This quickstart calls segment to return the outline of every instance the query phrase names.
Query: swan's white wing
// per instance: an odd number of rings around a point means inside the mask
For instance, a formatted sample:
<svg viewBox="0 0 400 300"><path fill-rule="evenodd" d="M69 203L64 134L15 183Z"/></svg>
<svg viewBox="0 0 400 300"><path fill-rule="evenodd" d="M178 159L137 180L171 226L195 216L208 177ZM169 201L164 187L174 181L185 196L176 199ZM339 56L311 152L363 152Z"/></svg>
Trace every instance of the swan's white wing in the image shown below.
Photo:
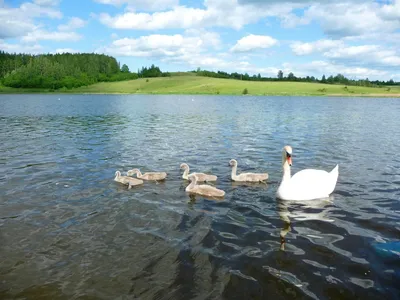
<svg viewBox="0 0 400 300"><path fill-rule="evenodd" d="M285 187L287 195L286 196L293 199L298 200L305 199L303 200L308 200L320 198L327 197L330 192L331 187L332 183L331 177L329 173L323 170L310 169L306 169L301 171L292 176L288 183L289 185Z"/></svg>
<svg viewBox="0 0 400 300"><path fill-rule="evenodd" d="M291 177L290 181L294 184L300 184L304 185L313 184L317 184L320 182L326 182L327 179L328 181L329 173L324 170L310 169L305 169L298 172Z"/></svg>

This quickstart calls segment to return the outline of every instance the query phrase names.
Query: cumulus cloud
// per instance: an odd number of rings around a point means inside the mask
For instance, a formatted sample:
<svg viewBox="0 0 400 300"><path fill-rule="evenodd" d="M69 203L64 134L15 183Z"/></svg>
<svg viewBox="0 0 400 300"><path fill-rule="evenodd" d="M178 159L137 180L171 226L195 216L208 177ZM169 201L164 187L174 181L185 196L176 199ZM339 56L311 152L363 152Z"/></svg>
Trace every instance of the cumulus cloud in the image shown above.
<svg viewBox="0 0 400 300"><path fill-rule="evenodd" d="M73 17L69 19L68 23L61 25L57 26L60 31L71 31L85 26L86 22L83 20L77 17Z"/></svg>
<svg viewBox="0 0 400 300"><path fill-rule="evenodd" d="M9 11L10 13L18 15L18 17L32 18L41 17L55 18L58 19L62 18L62 13L57 9L53 7L46 6L40 5L33 3L26 2L26 3L21 4L19 8L10 8Z"/></svg>
<svg viewBox="0 0 400 300"><path fill-rule="evenodd" d="M36 42L41 40L62 41L76 41L81 40L82 36L74 32L50 32L43 30L36 30L32 32L29 32L27 35L23 36L21 40L24 42Z"/></svg>
<svg viewBox="0 0 400 300"><path fill-rule="evenodd" d="M313 61L309 63L301 64L286 64L286 67L290 69L296 74L303 76L311 74L318 74L320 78L324 74L336 74L340 73L347 77L352 78L380 78L383 76L387 76L388 72L385 70L381 70L373 69L365 67L351 67L341 64L337 64L325 61L320 60L316 61Z"/></svg>
<svg viewBox="0 0 400 300"><path fill-rule="evenodd" d="M28 44L22 44L8 43L3 40L0 39L0 49L7 52L12 53L24 53L37 54L42 52L43 50L42 46L38 44L32 44L26 45Z"/></svg>
<svg viewBox="0 0 400 300"><path fill-rule="evenodd" d="M79 53L79 52L80 51L69 48L60 48L56 49L55 53Z"/></svg>
<svg viewBox="0 0 400 300"><path fill-rule="evenodd" d="M292 43L290 47L291 47L292 51L297 55L308 55L316 52L320 52L334 48L335 48L339 47L343 45L343 41L339 40L317 40L319 41L311 42L296 42Z"/></svg>
<svg viewBox="0 0 400 300"><path fill-rule="evenodd" d="M38 5L43 6L55 6L59 4L59 0L34 0L33 2Z"/></svg>
<svg viewBox="0 0 400 300"><path fill-rule="evenodd" d="M277 40L269 36L259 35L255 35L251 34L245 37L244 37L237 41L237 42L230 50L233 52L247 52L255 50L270 48L271 47L278 44Z"/></svg>
<svg viewBox="0 0 400 300"><path fill-rule="evenodd" d="M19 20L11 18L1 16L1 10L0 13L0 38L4 39L5 38L12 38L22 36L36 27L31 21L32 20Z"/></svg>
<svg viewBox="0 0 400 300"><path fill-rule="evenodd" d="M293 9L293 6L287 5L280 5L276 3L270 5L264 9L260 9L253 5L242 5L238 4L238 0L204 0L205 9L182 6L175 6L170 10L151 13L144 13L128 12L114 16L105 13L99 14L99 20L104 24L112 28L127 29L155 30L159 29L184 28L182 29L208 27L212 26L227 27L237 29L241 29L244 25L256 22L265 17L285 15Z"/></svg>
<svg viewBox="0 0 400 300"><path fill-rule="evenodd" d="M142 36L138 38L124 38L113 41L110 46L104 47L97 50L97 52L103 52L118 56L150 57L159 57L157 58L176 56L181 56L189 53L189 55L202 52L209 43L210 41L204 39L200 36L190 36L188 35L184 36L180 34L171 35L167 35L153 34L155 35Z"/></svg>
<svg viewBox="0 0 400 300"><path fill-rule="evenodd" d="M352 46L340 48L332 49L328 51L323 54L325 57L330 58L336 61L345 60L347 64L356 65L364 65L373 66L377 68L400 67L400 54L396 50L390 49L385 49L384 47L377 45L364 45L360 46Z"/></svg>
<svg viewBox="0 0 400 300"><path fill-rule="evenodd" d="M379 13L382 18L389 20L399 21L400 19L400 2L399 0L395 0L392 4L387 4L383 6Z"/></svg>
<svg viewBox="0 0 400 300"><path fill-rule="evenodd" d="M153 11L158 10L162 10L176 6L179 4L179 0L95 0L95 2L116 6L120 6L126 4L129 11L130 10L148 10Z"/></svg>
<svg viewBox="0 0 400 300"><path fill-rule="evenodd" d="M189 28L213 26L228 27L236 29L240 29L244 26L268 17L277 17L281 19L283 26L290 28L309 24L314 21L319 22L325 33L331 37L361 36L373 32L392 32L400 28L400 1L397 0L389 4L383 5L378 2L370 0L365 1L359 0L342 0L333 2L312 0L289 0L283 1L273 0L269 1L253 0L204 0L204 8L196 8L184 6L180 6L172 0L158 0L164 3L172 2L164 8L171 8L165 11L154 4L154 9L159 11L152 13L136 12L140 7L139 3L154 3L146 0L96 0L99 2L117 5L132 3L136 3L137 9L128 8L127 12L113 16L105 13L99 15L100 22L110 27L121 29L131 29L152 30L172 28ZM304 9L304 13L299 15L297 9Z"/></svg>
<svg viewBox="0 0 400 300"><path fill-rule="evenodd" d="M326 35L337 38L345 37L358 36L374 33L392 32L400 28L400 22L399 18L393 18L397 11L398 1L383 6L374 1L367 1L361 2L355 5L352 1L342 1L338 2L324 3L322 2L313 4L307 8L302 16L292 21L292 26L308 24L316 20L321 26Z"/></svg>
<svg viewBox="0 0 400 300"><path fill-rule="evenodd" d="M205 11L201 9L182 7L177 7L173 10L164 12L159 12L151 14L130 12L112 17L109 14L103 13L99 15L99 20L104 24L110 27L120 29L131 29L152 30L174 28L187 28L199 26L204 22L205 17Z"/></svg>
<svg viewBox="0 0 400 300"><path fill-rule="evenodd" d="M104 53L116 56L127 56L152 58L167 63L180 64L185 66L198 67L206 67L211 69L218 68L223 71L231 66L232 60L226 60L222 57L209 52L212 50L219 49L221 43L219 35L214 32L210 32L203 29L190 29L181 34L168 35L156 34L135 38L126 38L115 40L109 45L98 49L94 52L100 53Z"/></svg>
<svg viewBox="0 0 400 300"><path fill-rule="evenodd" d="M62 17L62 15L60 11L52 7L39 5L35 3L22 3L19 7L15 8L3 7L0 11L0 39L9 38L14 38L22 36L28 33L37 29L34 20L36 18L46 17L51 18L56 18L58 19Z"/></svg>
<svg viewBox="0 0 400 300"><path fill-rule="evenodd" d="M188 29L184 31L185 36L192 37L197 37L201 39L202 41L202 45L205 46L210 46L215 48L216 49L220 48L221 44L220 36L218 33L204 30L205 29Z"/></svg>
<svg viewBox="0 0 400 300"><path fill-rule="evenodd" d="M400 54L396 48L392 49L379 45L374 44L370 45L362 45L352 46L346 45L342 40L320 40L310 43L295 42L291 45L292 51L297 55L306 55L318 53L334 62L346 62L347 65L358 66L372 66L376 68L399 67L400 65Z"/></svg>

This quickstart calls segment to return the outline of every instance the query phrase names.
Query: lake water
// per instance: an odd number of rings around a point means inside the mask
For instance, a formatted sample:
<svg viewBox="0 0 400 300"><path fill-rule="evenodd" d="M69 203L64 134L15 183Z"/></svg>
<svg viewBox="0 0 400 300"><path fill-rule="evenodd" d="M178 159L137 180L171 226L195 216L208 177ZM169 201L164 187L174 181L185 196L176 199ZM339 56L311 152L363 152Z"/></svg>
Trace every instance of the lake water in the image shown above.
<svg viewBox="0 0 400 300"><path fill-rule="evenodd" d="M400 160L399 151L400 131L400 99L287 97L63 95L0 95L0 299L400 299ZM286 143L294 147L292 173L308 167L330 170L338 163L340 173L336 188L329 200L294 203L276 200L275 193L282 175L281 150ZM215 185L227 192L223 201L187 196L179 165L187 162L193 171L212 173L219 177ZM155 183L147 182L130 190L113 181L115 170L125 171L138 166L143 171L165 171L169 174L165 182ZM230 158L238 159L238 172L269 172L268 184L242 185L230 182Z"/></svg>

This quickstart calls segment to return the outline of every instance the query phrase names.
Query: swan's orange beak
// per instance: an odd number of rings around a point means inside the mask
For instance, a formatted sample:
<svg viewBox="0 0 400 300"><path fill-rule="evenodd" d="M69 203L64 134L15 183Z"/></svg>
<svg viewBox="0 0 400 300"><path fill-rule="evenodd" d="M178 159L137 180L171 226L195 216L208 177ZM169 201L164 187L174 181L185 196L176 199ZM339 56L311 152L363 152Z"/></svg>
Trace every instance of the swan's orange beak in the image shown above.
<svg viewBox="0 0 400 300"><path fill-rule="evenodd" d="M287 157L287 161L290 167L291 165L292 167L292 160L291 156L289 157Z"/></svg>

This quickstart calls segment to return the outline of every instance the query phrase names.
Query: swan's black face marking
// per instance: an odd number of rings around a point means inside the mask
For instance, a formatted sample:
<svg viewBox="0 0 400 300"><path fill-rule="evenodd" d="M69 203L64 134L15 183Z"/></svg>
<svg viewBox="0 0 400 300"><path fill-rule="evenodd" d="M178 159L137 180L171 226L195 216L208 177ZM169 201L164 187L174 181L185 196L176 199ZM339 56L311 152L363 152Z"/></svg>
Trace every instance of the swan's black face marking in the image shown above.
<svg viewBox="0 0 400 300"><path fill-rule="evenodd" d="M286 152L286 156L287 158L291 158L292 155L290 153Z"/></svg>

